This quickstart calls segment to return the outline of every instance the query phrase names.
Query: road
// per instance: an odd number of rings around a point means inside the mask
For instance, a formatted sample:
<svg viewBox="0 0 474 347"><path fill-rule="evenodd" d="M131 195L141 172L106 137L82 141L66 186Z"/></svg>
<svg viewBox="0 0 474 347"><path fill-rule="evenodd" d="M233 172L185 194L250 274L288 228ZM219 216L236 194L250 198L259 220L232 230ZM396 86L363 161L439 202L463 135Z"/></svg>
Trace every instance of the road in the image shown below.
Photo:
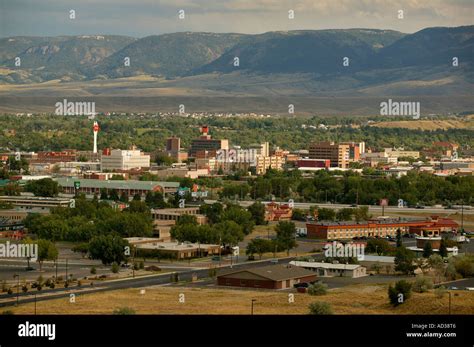
<svg viewBox="0 0 474 347"><path fill-rule="evenodd" d="M37 296L36 301L41 301L54 299L68 297L72 294L78 295L86 293L91 293L114 290L144 287L169 284L171 283L171 273L159 274L139 277L99 282L94 282L94 287L88 286L64 288L46 289L39 291L35 291L31 290L26 293L19 292L19 303L35 302L35 293ZM196 274L200 278L207 278L209 275L208 268L204 269L197 269L189 270L189 268L183 268L178 271L180 281L191 281L193 274ZM259 266L272 264L272 259L246 262L230 265L221 266L220 268L250 268ZM4 294L0 294L0 307L5 307L15 305L17 296L16 291L13 295ZM278 263L287 264L296 257L278 258ZM321 257L321 255L313 255L313 257Z"/></svg>
<svg viewBox="0 0 474 347"><path fill-rule="evenodd" d="M410 208L406 207L400 208L396 206L386 206L384 210L387 214L388 212L397 213L404 212L431 213L435 214L450 213L461 213L461 209L446 209L443 207L426 207L422 209L418 208ZM302 209L308 209L312 206L315 206L333 209L349 208L352 206L348 204L317 203L302 203L294 202L294 207ZM368 206L370 212L382 212L382 207L377 205L359 205L362 206ZM236 201L243 207L248 207L256 201L241 200L243 201ZM465 209L464 212L465 215L474 215L474 209ZM206 204L211 204L217 202L217 200L205 200ZM272 201L261 201L262 203L267 204ZM280 201L282 202L274 201L280 203L288 203L288 201Z"/></svg>

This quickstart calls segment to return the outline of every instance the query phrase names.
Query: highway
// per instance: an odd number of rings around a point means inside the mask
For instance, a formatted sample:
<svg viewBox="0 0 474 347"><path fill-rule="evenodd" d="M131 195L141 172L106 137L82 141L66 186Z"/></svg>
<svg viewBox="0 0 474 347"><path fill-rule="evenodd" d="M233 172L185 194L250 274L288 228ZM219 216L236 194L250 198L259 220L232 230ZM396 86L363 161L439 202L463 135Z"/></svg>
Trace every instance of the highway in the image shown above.
<svg viewBox="0 0 474 347"><path fill-rule="evenodd" d="M410 208L406 207L400 208L397 206L386 206L384 210L385 213L396 213L405 212L424 213L443 214L450 213L452 214L457 213L461 213L461 209L447 209L443 207L437 207L427 206L424 208ZM302 209L308 209L312 206L316 206L325 208L336 209L347 208L354 207L349 204L316 203L304 203L294 202L294 207ZM369 212L382 212L382 207L377 205L358 205L361 206L369 206ZM243 207L247 207L254 203L254 200L242 200L237 202ZM474 215L474 208L469 209L465 208L463 212L466 215ZM210 204L220 201L216 200L205 200L205 203ZM288 203L288 201L273 201L279 203ZM267 204L272 201L261 201L262 203Z"/></svg>

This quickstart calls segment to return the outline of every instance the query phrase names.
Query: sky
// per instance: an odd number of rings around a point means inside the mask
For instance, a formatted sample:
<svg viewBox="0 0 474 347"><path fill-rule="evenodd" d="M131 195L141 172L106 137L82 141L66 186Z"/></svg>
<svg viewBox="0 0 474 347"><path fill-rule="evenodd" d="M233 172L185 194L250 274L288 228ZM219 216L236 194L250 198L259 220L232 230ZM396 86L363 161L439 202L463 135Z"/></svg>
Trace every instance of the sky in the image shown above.
<svg viewBox="0 0 474 347"><path fill-rule="evenodd" d="M271 31L361 28L388 29L411 33L427 27L472 25L474 21L474 0L127 0L0 0L0 37L17 36L44 36L105 34L124 35L136 37L183 31L230 32L253 34ZM184 10L185 19L178 19L179 10ZM289 10L294 10L294 19L288 19ZM75 10L75 19L70 18L70 10ZM403 19L398 18L399 11L403 11Z"/></svg>

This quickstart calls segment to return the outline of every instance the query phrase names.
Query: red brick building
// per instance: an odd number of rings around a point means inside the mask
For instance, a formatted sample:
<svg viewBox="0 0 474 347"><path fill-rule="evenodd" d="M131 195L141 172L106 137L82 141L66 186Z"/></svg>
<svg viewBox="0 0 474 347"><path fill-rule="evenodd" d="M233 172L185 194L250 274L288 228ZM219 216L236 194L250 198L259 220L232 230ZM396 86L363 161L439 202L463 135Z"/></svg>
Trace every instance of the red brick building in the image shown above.
<svg viewBox="0 0 474 347"><path fill-rule="evenodd" d="M397 230L400 229L402 235L406 233L431 236L436 236L443 232L457 231L459 224L453 220L448 218L440 218L437 216L433 216L427 220L412 220L390 219L372 220L361 222L350 221L348 222L314 222L306 224L308 238L314 238L331 240L342 239L351 239L357 237L377 237L396 236Z"/></svg>
<svg viewBox="0 0 474 347"><path fill-rule="evenodd" d="M311 282L316 280L316 274L312 271L307 270L299 267L288 265L272 265L262 267L246 269L231 269L221 270L217 276L217 285L227 286L272 289L281 289L292 288L294 284Z"/></svg>

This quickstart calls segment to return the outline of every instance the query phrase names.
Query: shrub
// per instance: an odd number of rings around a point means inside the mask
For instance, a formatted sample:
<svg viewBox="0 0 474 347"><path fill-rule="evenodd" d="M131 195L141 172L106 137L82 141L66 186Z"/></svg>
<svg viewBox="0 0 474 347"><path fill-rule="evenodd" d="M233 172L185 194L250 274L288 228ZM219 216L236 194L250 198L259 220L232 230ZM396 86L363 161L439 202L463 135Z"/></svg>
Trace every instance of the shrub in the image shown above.
<svg viewBox="0 0 474 347"><path fill-rule="evenodd" d="M119 271L119 266L118 264L114 262L112 265L111 270L114 273L118 273Z"/></svg>
<svg viewBox="0 0 474 347"><path fill-rule="evenodd" d="M388 294L390 302L392 305L397 306L403 303L408 299L410 298L411 294L411 292L412 284L404 280L399 280L401 281L396 282L395 286L390 285L388 289Z"/></svg>
<svg viewBox="0 0 474 347"><path fill-rule="evenodd" d="M435 296L439 299L441 299L447 292L446 288L443 286L439 286L441 287L436 288L434 291Z"/></svg>
<svg viewBox="0 0 474 347"><path fill-rule="evenodd" d="M139 264L139 269L144 269L144 263L142 260Z"/></svg>
<svg viewBox="0 0 474 347"><path fill-rule="evenodd" d="M314 302L309 305L310 314L315 315L328 315L333 314L332 308L330 304L326 302Z"/></svg>
<svg viewBox="0 0 474 347"><path fill-rule="evenodd" d="M22 290L25 294L28 290L28 288L25 284L22 288Z"/></svg>
<svg viewBox="0 0 474 347"><path fill-rule="evenodd" d="M42 290L42 286L40 283L37 287L37 290L40 291Z"/></svg>
<svg viewBox="0 0 474 347"><path fill-rule="evenodd" d="M55 287L55 283L53 282L52 281L49 287L52 289L56 288Z"/></svg>
<svg viewBox="0 0 474 347"><path fill-rule="evenodd" d="M325 295L327 292L327 285L320 283L316 283L311 285L308 287L308 294L313 295Z"/></svg>
<svg viewBox="0 0 474 347"><path fill-rule="evenodd" d="M118 315L132 315L136 313L134 309L127 307L120 307L122 308L118 308L113 311L113 314Z"/></svg>
<svg viewBox="0 0 474 347"><path fill-rule="evenodd" d="M96 267L94 266L92 266L90 270L90 273L94 275L97 273Z"/></svg>
<svg viewBox="0 0 474 347"><path fill-rule="evenodd" d="M134 263L133 265L133 269L136 271L139 270L139 264L138 263Z"/></svg>
<svg viewBox="0 0 474 347"><path fill-rule="evenodd" d="M424 293L433 288L433 283L432 279L427 277L421 276L416 279L413 285L413 291L420 293Z"/></svg>
<svg viewBox="0 0 474 347"><path fill-rule="evenodd" d="M13 292L12 288L8 288L7 292L9 295L13 294Z"/></svg>

